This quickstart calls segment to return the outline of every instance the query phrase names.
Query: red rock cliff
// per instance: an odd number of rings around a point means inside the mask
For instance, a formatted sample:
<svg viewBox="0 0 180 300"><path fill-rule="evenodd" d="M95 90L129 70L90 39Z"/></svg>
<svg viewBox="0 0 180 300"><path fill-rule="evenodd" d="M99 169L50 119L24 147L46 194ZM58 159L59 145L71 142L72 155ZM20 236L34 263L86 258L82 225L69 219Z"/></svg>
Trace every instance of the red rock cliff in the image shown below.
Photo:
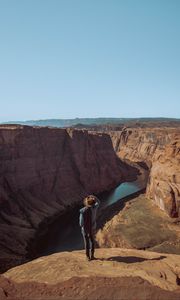
<svg viewBox="0 0 180 300"><path fill-rule="evenodd" d="M163 148L165 149L158 149L155 153L152 159L152 166L150 174L149 182L147 188L147 194L159 207L167 212L170 216L175 217L180 216L180 142L178 139L174 139L174 141Z"/></svg>
<svg viewBox="0 0 180 300"><path fill-rule="evenodd" d="M43 128L11 125L11 126L0 126L0 220L1 224L0 239L0 257L4 262L10 258L17 259L26 255L26 247L29 240L33 237L41 222L46 218L67 210L70 206L81 203L83 197L88 194L93 193L99 193L114 187L119 183L124 180L126 175L129 171L128 166L120 161L117 157L113 149L110 137L106 134L90 133L85 131L51 128Z"/></svg>
<svg viewBox="0 0 180 300"><path fill-rule="evenodd" d="M114 148L120 158L124 160L128 160L134 162L145 162L149 167L151 171L150 172L149 182L147 188L147 194L159 207L167 212L171 217L180 216L180 139L180 128L125 128L121 131L111 131L110 134Z"/></svg>

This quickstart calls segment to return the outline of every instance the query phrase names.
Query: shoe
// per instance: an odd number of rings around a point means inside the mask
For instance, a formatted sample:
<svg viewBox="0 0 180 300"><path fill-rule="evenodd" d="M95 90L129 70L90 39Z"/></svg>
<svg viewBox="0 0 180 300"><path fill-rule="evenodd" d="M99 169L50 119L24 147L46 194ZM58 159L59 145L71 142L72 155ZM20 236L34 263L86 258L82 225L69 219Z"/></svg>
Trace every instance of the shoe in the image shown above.
<svg viewBox="0 0 180 300"><path fill-rule="evenodd" d="M92 260L91 259L91 258L87 256L86 259L88 261Z"/></svg>
<svg viewBox="0 0 180 300"><path fill-rule="evenodd" d="M96 260L97 258L93 256L92 255L91 260Z"/></svg>

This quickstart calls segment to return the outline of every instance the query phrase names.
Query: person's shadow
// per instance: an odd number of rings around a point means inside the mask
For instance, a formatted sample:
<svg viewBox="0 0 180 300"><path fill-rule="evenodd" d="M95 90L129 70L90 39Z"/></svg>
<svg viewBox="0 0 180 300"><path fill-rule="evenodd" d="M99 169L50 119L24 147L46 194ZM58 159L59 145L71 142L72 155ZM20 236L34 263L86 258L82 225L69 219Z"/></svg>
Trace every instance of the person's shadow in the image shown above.
<svg viewBox="0 0 180 300"><path fill-rule="evenodd" d="M123 262L128 264L140 262L146 261L151 260L149 261L158 260L156 261L166 258L166 256L158 256L160 257L150 259L146 258L139 257L133 256L121 257L123 256L111 256L113 257L105 258L96 258L97 260L106 261L104 260L109 261Z"/></svg>

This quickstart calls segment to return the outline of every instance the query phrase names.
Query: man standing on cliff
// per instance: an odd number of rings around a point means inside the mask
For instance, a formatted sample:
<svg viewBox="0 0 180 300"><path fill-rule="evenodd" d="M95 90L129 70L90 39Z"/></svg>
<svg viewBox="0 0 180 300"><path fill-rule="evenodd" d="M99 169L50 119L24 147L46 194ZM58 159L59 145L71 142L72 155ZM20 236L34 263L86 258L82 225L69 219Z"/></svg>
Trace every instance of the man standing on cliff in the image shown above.
<svg viewBox="0 0 180 300"><path fill-rule="evenodd" d="M80 208L79 224L81 227L81 231L83 236L84 244L86 252L86 257L88 261L95 259L94 254L94 236L96 229L96 218L97 208L98 208L100 204L100 200L96 197L93 195L89 195L83 200L84 206L81 210ZM90 245L91 243L91 247L90 249Z"/></svg>

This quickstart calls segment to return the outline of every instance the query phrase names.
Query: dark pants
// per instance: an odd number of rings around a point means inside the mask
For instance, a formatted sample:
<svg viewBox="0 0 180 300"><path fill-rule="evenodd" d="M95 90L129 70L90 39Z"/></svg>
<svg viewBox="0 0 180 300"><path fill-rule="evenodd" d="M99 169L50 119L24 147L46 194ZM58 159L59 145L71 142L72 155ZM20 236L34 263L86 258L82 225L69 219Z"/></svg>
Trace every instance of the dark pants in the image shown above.
<svg viewBox="0 0 180 300"><path fill-rule="evenodd" d="M86 256L89 257L93 257L94 255L94 243L95 245L94 238L94 234L92 233L83 232L82 234L83 236L85 249L86 251ZM91 248L90 246L91 244Z"/></svg>

